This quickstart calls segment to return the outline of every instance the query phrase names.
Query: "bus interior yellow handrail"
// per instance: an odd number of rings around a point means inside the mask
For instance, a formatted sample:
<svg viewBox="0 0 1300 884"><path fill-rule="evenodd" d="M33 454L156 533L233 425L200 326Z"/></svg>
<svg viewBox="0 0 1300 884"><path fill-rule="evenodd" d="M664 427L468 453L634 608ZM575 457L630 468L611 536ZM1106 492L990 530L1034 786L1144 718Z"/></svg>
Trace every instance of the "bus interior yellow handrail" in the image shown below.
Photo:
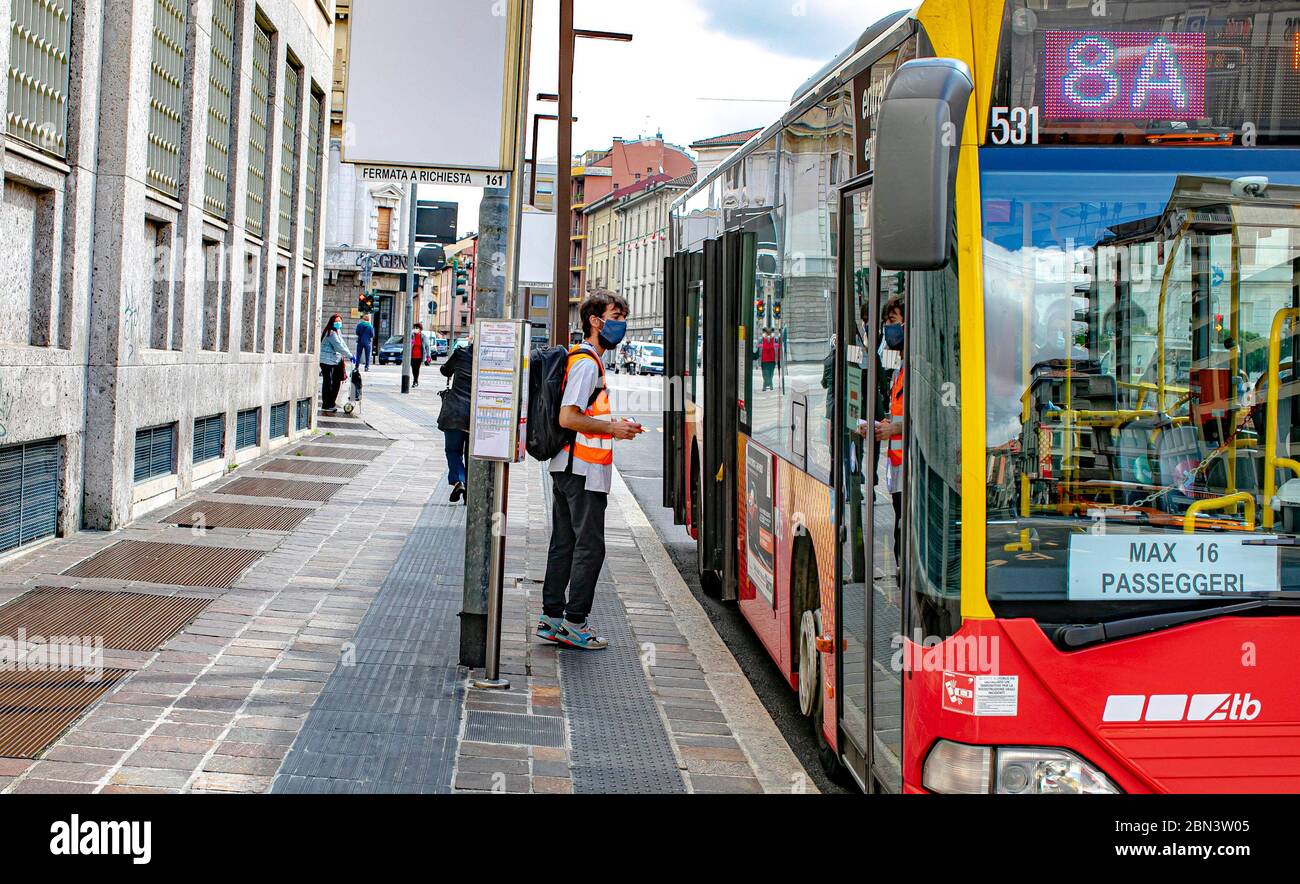
<svg viewBox="0 0 1300 884"><path fill-rule="evenodd" d="M1227 509L1232 508L1239 504L1244 504L1246 509L1246 530L1254 530L1256 523L1256 504L1253 494L1246 492L1238 492L1220 497L1196 502L1189 506L1184 517L1184 532L1189 533L1194 533L1196 525L1196 516L1201 512Z"/></svg>
<svg viewBox="0 0 1300 884"><path fill-rule="evenodd" d="M1275 314L1270 333L1266 401L1266 430L1264 462L1264 477L1262 525L1266 529L1272 529L1274 522L1273 500L1276 493L1276 469L1287 468L1300 477L1300 464L1289 458L1279 458L1277 452L1278 415L1280 382L1280 353L1283 328L1287 321L1300 319L1300 308L1283 308Z"/></svg>

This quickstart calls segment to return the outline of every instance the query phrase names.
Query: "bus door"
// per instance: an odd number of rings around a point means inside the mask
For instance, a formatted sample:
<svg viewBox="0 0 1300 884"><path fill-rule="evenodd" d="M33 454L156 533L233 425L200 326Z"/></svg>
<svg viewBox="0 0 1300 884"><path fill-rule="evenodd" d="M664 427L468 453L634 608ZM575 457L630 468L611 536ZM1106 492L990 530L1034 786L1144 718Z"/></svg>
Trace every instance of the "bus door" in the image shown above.
<svg viewBox="0 0 1300 884"><path fill-rule="evenodd" d="M840 546L837 623L839 719L842 727L841 757L867 789L900 790L902 675L892 664L897 649L893 639L903 631L894 489L901 490L901 440L877 439L877 428L891 425L891 394L896 370L902 365L902 353L882 345L881 310L892 295L902 293L896 274L883 281L871 263L870 180L850 183L841 193L841 269L837 350L835 477Z"/></svg>
<svg viewBox="0 0 1300 884"><path fill-rule="evenodd" d="M685 439L685 395L687 376L686 353L686 335L689 324L685 309L686 272L689 262L688 254L682 253L665 259L664 335L663 424L664 429L663 452L663 505L673 510L674 524L685 525L685 465L682 451Z"/></svg>
<svg viewBox="0 0 1300 884"><path fill-rule="evenodd" d="M701 577L719 581L715 588L723 599L737 598L737 557L735 525L737 506L736 464L738 407L737 402L739 309L746 239L752 256L754 235L734 232L705 243L702 315L704 383L703 388L703 444L701 451L700 479L702 523L698 543Z"/></svg>

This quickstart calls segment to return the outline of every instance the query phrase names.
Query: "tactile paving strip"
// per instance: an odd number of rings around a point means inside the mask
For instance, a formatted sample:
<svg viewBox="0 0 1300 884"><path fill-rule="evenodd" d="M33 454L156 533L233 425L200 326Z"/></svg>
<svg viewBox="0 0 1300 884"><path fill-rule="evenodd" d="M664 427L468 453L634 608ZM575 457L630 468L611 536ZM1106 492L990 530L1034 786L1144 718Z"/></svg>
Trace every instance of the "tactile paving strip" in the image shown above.
<svg viewBox="0 0 1300 884"><path fill-rule="evenodd" d="M382 452L374 449L357 447L343 448L338 444L325 446L315 445L306 445L289 453L296 456L372 461L378 457Z"/></svg>
<svg viewBox="0 0 1300 884"><path fill-rule="evenodd" d="M686 788L643 669L635 639L614 586L603 580L597 588L591 619L609 640L609 648L598 653L563 649L560 654L561 689L562 703L570 724L573 786L575 793L685 793Z"/></svg>
<svg viewBox="0 0 1300 884"><path fill-rule="evenodd" d="M318 476L333 478L353 478L361 472L365 467L359 464L333 463L314 461L298 461L287 459L276 459L261 465L256 468L263 471L292 474Z"/></svg>
<svg viewBox="0 0 1300 884"><path fill-rule="evenodd" d="M255 530L291 531L316 510L309 507L285 507L209 501L198 501L161 520L165 523L188 527L225 528Z"/></svg>
<svg viewBox="0 0 1300 884"><path fill-rule="evenodd" d="M118 542L62 573L67 576L124 580L174 585L224 588L232 586L242 572L263 555L263 551L217 547L127 540Z"/></svg>
<svg viewBox="0 0 1300 884"><path fill-rule="evenodd" d="M98 591L69 588L42 587L21 596L0 609L0 636L16 637L21 628L28 637L77 636L92 638L101 642L103 647L120 650L152 651L187 624L211 603L212 599L183 596Z"/></svg>
<svg viewBox="0 0 1300 884"><path fill-rule="evenodd" d="M70 669L62 671L38 672L0 670L0 756L15 758L34 758L92 704L130 671L123 669L105 669L98 673L85 669Z"/></svg>
<svg viewBox="0 0 1300 884"><path fill-rule="evenodd" d="M447 636L455 636L462 595L464 555L464 509L436 500L426 506L353 637L355 664L335 667L272 784L273 793L450 793L464 696L465 670L458 666L459 647Z"/></svg>
<svg viewBox="0 0 1300 884"><path fill-rule="evenodd" d="M271 497L292 500L320 502L328 501L345 486L341 484L267 478L243 477L216 490L216 493L238 496Z"/></svg>

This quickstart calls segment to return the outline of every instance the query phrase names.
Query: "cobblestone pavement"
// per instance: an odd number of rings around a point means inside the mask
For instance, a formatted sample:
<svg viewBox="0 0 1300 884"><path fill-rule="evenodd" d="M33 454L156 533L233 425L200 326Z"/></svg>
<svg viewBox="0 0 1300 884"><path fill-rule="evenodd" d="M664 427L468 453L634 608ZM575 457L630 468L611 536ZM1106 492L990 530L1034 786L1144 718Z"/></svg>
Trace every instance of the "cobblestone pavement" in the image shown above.
<svg viewBox="0 0 1300 884"><path fill-rule="evenodd" d="M549 531L547 480L536 462L512 467L501 666L513 689L496 693L469 688L470 673L455 664L465 508L448 504L442 438L434 427L441 384L430 383L407 398L396 395L400 375L392 368L372 370L359 420L324 418L310 441L339 447L336 457L296 456L301 436L274 453L305 462L356 464L360 474L346 480L273 472L275 457L266 457L112 534L84 532L7 561L0 573L0 603L42 585L206 597L213 600L192 622L153 652L106 650L103 665L131 670L35 759L0 758L0 791L13 792L423 792L466 791L558 793L593 791L786 792L814 789L675 570L627 488L617 479L608 515L609 556L599 589L601 624L616 627L631 645L581 657L534 638ZM261 555L230 587L171 586L63 576L67 569L124 538L254 550ZM176 527L163 519L196 500L311 507L311 514L292 531ZM323 503L230 495L231 482L250 477L338 484L337 493Z"/></svg>

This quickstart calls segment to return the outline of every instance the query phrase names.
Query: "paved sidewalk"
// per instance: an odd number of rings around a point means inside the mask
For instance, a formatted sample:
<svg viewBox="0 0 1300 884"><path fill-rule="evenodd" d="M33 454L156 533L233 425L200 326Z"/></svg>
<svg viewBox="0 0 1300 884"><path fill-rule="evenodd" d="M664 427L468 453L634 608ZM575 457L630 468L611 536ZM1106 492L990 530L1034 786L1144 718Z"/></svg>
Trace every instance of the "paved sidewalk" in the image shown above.
<svg viewBox="0 0 1300 884"><path fill-rule="evenodd" d="M212 599L201 614L155 651L105 651L105 664L128 672L36 759L0 759L0 790L8 792L655 792L801 792L815 789L676 571L632 495L617 477L608 512L608 557L593 618L616 643L604 653L565 651L534 638L549 533L548 480L533 461L511 468L502 658L510 692L475 691L456 660L464 543L464 507L448 503L442 438L436 427L438 378L406 398L397 394L398 372L378 369L370 373L360 421L323 418L318 435L292 444L113 534L86 533L54 542L6 564L0 574L0 603L42 585ZM65 576L63 571L125 538L253 551L257 560L229 587L168 586ZM265 504L311 508L307 518L290 531L223 528L192 529L166 524L164 518L193 502ZM337 493L323 502L231 495L248 478L315 482ZM334 469L358 473L350 480L300 474Z"/></svg>

